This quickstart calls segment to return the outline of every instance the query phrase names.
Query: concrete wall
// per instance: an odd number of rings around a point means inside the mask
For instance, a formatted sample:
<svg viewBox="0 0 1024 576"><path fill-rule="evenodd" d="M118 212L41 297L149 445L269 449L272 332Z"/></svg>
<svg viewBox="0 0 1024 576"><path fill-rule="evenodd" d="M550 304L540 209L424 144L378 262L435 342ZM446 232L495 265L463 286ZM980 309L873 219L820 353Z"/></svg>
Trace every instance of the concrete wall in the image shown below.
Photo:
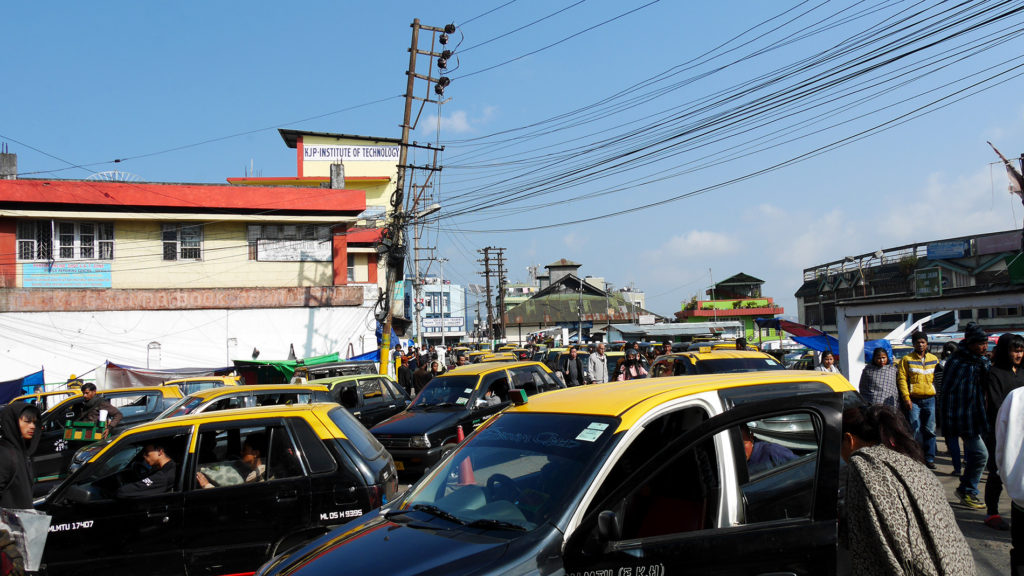
<svg viewBox="0 0 1024 576"><path fill-rule="evenodd" d="M260 350L260 359L285 359L292 344L298 357L306 357L337 352L347 357L349 343L356 354L375 348L373 305L376 300L376 286L365 286L363 305L343 307L177 310L61 312L10 312L0 314L0 352L6 360L0 364L0 380L14 379L43 368L47 382L64 380L72 373L80 375L107 361L146 368L149 342L160 342L160 368L224 366L232 359L249 359L254 347Z"/></svg>

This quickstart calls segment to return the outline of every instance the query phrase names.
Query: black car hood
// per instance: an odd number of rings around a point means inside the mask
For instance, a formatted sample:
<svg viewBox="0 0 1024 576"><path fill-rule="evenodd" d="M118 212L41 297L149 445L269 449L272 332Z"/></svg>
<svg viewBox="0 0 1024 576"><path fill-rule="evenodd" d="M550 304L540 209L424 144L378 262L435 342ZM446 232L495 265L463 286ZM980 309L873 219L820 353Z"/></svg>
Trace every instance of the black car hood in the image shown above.
<svg viewBox="0 0 1024 576"><path fill-rule="evenodd" d="M299 573L303 576L334 576L340 573L353 574L383 574L394 576L429 573L448 574L476 572L502 557L508 548L509 540L486 535L477 530L463 528L444 520L413 512L390 520L374 512L375 517L362 521L357 527L343 526L291 553L273 560L258 573L264 576L282 576Z"/></svg>
<svg viewBox="0 0 1024 576"><path fill-rule="evenodd" d="M460 420L471 418L472 413L464 407L407 410L379 423L371 428L371 432L376 436L393 436L404 437L435 432L439 430L455 427Z"/></svg>

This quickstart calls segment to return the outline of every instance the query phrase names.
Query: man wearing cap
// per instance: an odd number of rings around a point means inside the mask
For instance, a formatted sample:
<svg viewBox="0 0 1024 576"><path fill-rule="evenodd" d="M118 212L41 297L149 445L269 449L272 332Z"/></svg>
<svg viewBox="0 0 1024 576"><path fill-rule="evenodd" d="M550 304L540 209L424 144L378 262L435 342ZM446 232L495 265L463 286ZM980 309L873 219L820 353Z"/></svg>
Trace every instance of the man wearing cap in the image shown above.
<svg viewBox="0 0 1024 576"><path fill-rule="evenodd" d="M981 327L972 322L965 329L965 338L961 341L956 353L948 359L943 371L942 402L942 428L947 437L960 437L964 443L965 466L956 494L964 506L976 509L985 508L985 504L978 498L978 484L988 459L988 452L983 441L983 434L987 432L988 420L986 413L985 386L988 371L991 365L987 355L988 336Z"/></svg>
<svg viewBox="0 0 1024 576"><path fill-rule="evenodd" d="M924 453L926 466L931 469L937 468L934 462L936 452L935 417L935 394L934 379L935 369L938 365L938 358L928 352L928 338L924 332L918 331L912 334L913 351L899 360L897 367L897 383L901 398L902 406L907 415L911 430Z"/></svg>

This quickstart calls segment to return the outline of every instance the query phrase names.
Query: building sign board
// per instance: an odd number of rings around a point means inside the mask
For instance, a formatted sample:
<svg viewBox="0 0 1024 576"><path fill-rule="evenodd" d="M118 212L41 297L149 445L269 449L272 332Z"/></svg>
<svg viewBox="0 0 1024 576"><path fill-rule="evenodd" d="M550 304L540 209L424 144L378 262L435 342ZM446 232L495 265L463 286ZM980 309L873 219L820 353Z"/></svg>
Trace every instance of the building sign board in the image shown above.
<svg viewBox="0 0 1024 576"><path fill-rule="evenodd" d="M639 315L638 320L638 325L655 325L655 315Z"/></svg>
<svg viewBox="0 0 1024 576"><path fill-rule="evenodd" d="M260 239L258 243L258 261L304 261L327 262L332 261L332 245L331 241L315 240L294 240Z"/></svg>
<svg viewBox="0 0 1024 576"><path fill-rule="evenodd" d="M927 259L931 260L961 258L970 254L970 245L968 240L958 240L952 241L932 242L927 245Z"/></svg>
<svg viewBox="0 0 1024 576"><path fill-rule="evenodd" d="M400 146L368 146L346 145L303 145L303 161L342 162L373 161L398 162Z"/></svg>
<svg viewBox="0 0 1024 576"><path fill-rule="evenodd" d="M444 327L449 328L463 328L465 320L461 317L444 317ZM443 318L424 318L422 321L422 325L426 328L437 328L442 326L441 322Z"/></svg>
<svg viewBox="0 0 1024 576"><path fill-rule="evenodd" d="M22 287L27 288L112 288L111 262L70 261L64 262L56 262L39 262L23 263L22 268Z"/></svg>
<svg viewBox="0 0 1024 576"><path fill-rule="evenodd" d="M915 293L917 297L942 296L942 269L937 267L915 271Z"/></svg>
<svg viewBox="0 0 1024 576"><path fill-rule="evenodd" d="M1015 252L1021 249L1021 242L1022 236L1020 231L1014 231L985 237L980 237L975 240L977 255L995 254L1003 252Z"/></svg>

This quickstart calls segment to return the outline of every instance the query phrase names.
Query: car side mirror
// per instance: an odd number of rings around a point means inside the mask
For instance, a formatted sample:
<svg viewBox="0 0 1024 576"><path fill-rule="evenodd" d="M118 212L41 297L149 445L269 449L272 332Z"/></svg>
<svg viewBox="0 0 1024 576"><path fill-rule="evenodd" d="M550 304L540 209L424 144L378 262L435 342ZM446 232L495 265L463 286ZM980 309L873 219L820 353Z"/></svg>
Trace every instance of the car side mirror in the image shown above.
<svg viewBox="0 0 1024 576"><path fill-rule="evenodd" d="M68 501L76 503L86 503L93 500L93 494L90 490L78 485L76 485L69 488L66 493L66 497Z"/></svg>
<svg viewBox="0 0 1024 576"><path fill-rule="evenodd" d="M597 524L599 540L603 543L617 541L621 539L621 529L615 512L609 510L605 510L599 513Z"/></svg>

